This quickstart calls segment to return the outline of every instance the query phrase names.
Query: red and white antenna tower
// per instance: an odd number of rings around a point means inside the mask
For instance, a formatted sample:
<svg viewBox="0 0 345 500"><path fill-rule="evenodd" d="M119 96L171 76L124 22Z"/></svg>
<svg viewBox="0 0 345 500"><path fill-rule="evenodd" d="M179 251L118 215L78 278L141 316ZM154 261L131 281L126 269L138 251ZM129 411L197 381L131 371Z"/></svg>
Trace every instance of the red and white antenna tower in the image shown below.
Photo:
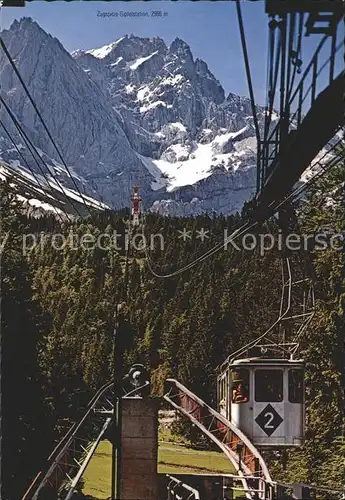
<svg viewBox="0 0 345 500"><path fill-rule="evenodd" d="M141 198L139 195L139 187L140 186L137 185L133 186L133 192L131 200L132 202L132 222L133 226L138 226L141 213Z"/></svg>

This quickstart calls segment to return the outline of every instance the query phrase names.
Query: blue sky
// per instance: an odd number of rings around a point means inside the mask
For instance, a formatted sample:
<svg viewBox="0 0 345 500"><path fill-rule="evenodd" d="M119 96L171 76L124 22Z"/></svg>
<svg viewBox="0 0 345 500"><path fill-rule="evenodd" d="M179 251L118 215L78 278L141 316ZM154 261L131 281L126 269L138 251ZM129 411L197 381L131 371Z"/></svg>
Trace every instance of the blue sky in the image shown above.
<svg viewBox="0 0 345 500"><path fill-rule="evenodd" d="M55 1L51 2L37 1L27 3L25 8L2 8L1 28L9 28L13 20L28 15L38 22L43 29L59 39L67 50L96 48L115 40L127 33L145 37L159 36L169 44L176 37L183 38L190 46L194 57L202 58L224 87L226 93L231 92L241 95L248 95L248 90L240 41L235 2L197 2L160 0L162 1L132 2L115 1L111 2L96 1L72 2ZM264 12L264 1L244 2L242 8L257 102L264 104L265 98L267 42L267 17ZM98 11L102 12L149 12L159 10L168 15L161 17L128 18L120 17L112 17L104 18L97 15Z"/></svg>

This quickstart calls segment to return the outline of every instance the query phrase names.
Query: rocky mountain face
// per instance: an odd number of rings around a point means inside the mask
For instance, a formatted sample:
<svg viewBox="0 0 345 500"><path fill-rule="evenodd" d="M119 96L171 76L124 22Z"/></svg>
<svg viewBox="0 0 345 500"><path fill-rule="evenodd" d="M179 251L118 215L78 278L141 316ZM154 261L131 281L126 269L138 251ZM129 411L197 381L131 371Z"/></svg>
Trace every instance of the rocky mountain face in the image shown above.
<svg viewBox="0 0 345 500"><path fill-rule="evenodd" d="M221 85L202 60L194 59L190 47L178 37L168 47L161 38L146 39L133 36L126 36L104 47L85 51L77 50L70 55L58 40L49 35L29 17L14 22L9 30L4 30L1 35L67 164L82 192L116 208L128 206L132 184L139 184L145 208L175 215L191 215L207 211L227 214L239 210L255 189L256 142L249 99L232 94L226 96ZM68 187L73 187L67 173L3 51L0 52L0 75L2 96L32 141L44 156L52 177ZM0 159L15 169L28 169L6 135L0 132ZM0 112L2 121L15 139L25 160L38 170L27 147L2 108ZM263 120L263 110L258 109L261 127Z"/></svg>

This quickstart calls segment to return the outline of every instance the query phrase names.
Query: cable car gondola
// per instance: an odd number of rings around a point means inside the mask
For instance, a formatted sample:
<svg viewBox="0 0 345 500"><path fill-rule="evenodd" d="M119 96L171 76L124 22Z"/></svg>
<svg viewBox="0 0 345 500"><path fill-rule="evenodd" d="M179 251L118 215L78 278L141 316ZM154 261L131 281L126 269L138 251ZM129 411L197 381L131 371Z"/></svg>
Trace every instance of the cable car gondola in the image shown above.
<svg viewBox="0 0 345 500"><path fill-rule="evenodd" d="M218 405L218 411L246 435L255 446L264 448L299 447L303 445L304 433L305 406L304 401L304 361L291 359L276 359L253 357L230 360L223 365L217 379Z"/></svg>

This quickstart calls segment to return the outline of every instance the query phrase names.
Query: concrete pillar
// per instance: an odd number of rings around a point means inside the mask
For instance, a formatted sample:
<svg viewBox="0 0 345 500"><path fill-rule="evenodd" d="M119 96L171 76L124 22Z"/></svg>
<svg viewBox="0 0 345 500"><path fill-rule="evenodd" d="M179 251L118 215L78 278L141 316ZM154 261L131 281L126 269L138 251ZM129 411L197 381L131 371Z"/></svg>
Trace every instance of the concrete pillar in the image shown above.
<svg viewBox="0 0 345 500"><path fill-rule="evenodd" d="M121 406L122 410L121 425L121 467L120 496L119 500L159 500L158 487L157 461L158 451L158 409L157 402L151 399L134 398L123 398Z"/></svg>

